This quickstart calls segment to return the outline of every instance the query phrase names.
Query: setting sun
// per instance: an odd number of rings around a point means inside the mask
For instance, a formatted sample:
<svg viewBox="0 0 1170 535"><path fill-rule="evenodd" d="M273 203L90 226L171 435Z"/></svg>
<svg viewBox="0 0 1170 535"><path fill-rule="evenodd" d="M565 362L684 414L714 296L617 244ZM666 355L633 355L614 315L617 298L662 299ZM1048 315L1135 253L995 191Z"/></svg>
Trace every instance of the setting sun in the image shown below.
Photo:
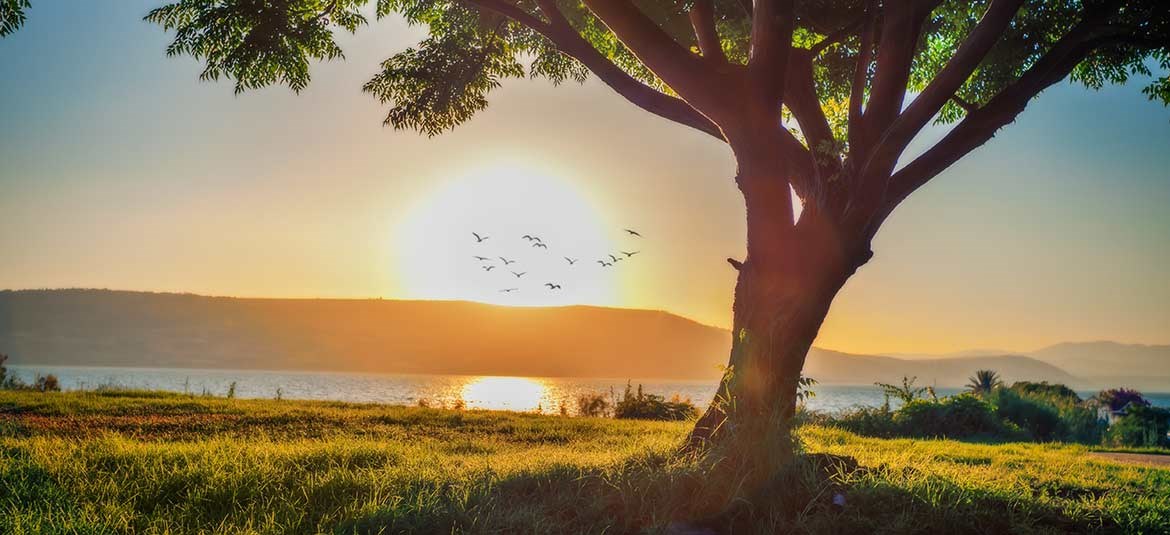
<svg viewBox="0 0 1170 535"><path fill-rule="evenodd" d="M618 296L616 271L599 265L596 260L616 251L611 236L622 229L604 217L574 181L545 170L519 165L498 165L474 170L438 185L405 213L396 229L395 242L399 282L405 297L432 299L460 299L507 305L551 305L577 303L614 304Z"/></svg>

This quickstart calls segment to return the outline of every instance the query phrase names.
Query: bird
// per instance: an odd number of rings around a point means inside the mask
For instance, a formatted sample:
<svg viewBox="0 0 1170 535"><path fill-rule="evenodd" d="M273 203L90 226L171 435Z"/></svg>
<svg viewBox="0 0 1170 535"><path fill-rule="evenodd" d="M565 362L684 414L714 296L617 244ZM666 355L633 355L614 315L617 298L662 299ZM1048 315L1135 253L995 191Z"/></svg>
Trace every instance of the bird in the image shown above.
<svg viewBox="0 0 1170 535"><path fill-rule="evenodd" d="M640 253L640 251L627 252L625 251L619 251L623 254L628 258Z"/></svg>
<svg viewBox="0 0 1170 535"><path fill-rule="evenodd" d="M532 247L537 248L543 248L547 249L548 247L546 244L538 242L534 243L533 243Z"/></svg>
<svg viewBox="0 0 1170 535"><path fill-rule="evenodd" d="M520 288L508 288L504 289L501 289L500 292L503 293L509 293L515 291L516 291Z"/></svg>
<svg viewBox="0 0 1170 535"><path fill-rule="evenodd" d="M526 234L521 238L527 241L535 241L533 240L539 241L539 238L534 237L534 236Z"/></svg>
<svg viewBox="0 0 1170 535"><path fill-rule="evenodd" d="M504 263L505 266L516 262L515 260L509 260L501 256L502 257L499 257Z"/></svg>
<svg viewBox="0 0 1170 535"><path fill-rule="evenodd" d="M514 275L518 278L519 278L526 274L528 272L510 272Z"/></svg>
<svg viewBox="0 0 1170 535"><path fill-rule="evenodd" d="M486 257L478 256L474 256L474 258L480 261L485 261L490 260Z"/></svg>
<svg viewBox="0 0 1170 535"><path fill-rule="evenodd" d="M552 283L545 283L544 285L548 287L551 290L562 289L561 285Z"/></svg>
<svg viewBox="0 0 1170 535"><path fill-rule="evenodd" d="M565 260L571 265L575 264L578 260L579 259L573 259L568 257L564 257Z"/></svg>
<svg viewBox="0 0 1170 535"><path fill-rule="evenodd" d="M475 238L477 243L481 243L486 240L490 238L490 236L482 236L475 232L471 232Z"/></svg>
<svg viewBox="0 0 1170 535"><path fill-rule="evenodd" d="M482 268L486 271L490 271L496 267L497 266L488 265L490 266L482 266Z"/></svg>
<svg viewBox="0 0 1170 535"><path fill-rule="evenodd" d="M611 258L612 262L616 262L620 260L619 258L611 254L607 255Z"/></svg>
<svg viewBox="0 0 1170 535"><path fill-rule="evenodd" d="M642 235L636 231L631 229L625 228L624 231L629 234L640 238Z"/></svg>
<svg viewBox="0 0 1170 535"><path fill-rule="evenodd" d="M597 264L598 262L602 267L606 267L611 266L614 264L610 262L606 262L603 260L597 260Z"/></svg>

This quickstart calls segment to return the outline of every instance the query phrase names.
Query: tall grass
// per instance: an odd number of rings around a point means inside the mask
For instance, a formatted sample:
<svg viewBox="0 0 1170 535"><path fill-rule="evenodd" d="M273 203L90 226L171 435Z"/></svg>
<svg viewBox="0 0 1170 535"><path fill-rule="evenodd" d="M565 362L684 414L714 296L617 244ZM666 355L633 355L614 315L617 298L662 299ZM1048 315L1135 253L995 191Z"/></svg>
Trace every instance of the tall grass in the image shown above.
<svg viewBox="0 0 1170 535"><path fill-rule="evenodd" d="M605 533L659 532L685 525L743 532L993 533L998 532L1161 532L1170 513L1170 471L1091 460L1083 447L1033 444L979 445L937 440L881 440L808 424L797 431L806 454L776 479L773 492L746 500L738 497L733 479L719 477L724 459L676 453L689 423L617 420L342 403L204 398L176 394L109 391L78 393L0 392L0 533L514 533Z"/></svg>

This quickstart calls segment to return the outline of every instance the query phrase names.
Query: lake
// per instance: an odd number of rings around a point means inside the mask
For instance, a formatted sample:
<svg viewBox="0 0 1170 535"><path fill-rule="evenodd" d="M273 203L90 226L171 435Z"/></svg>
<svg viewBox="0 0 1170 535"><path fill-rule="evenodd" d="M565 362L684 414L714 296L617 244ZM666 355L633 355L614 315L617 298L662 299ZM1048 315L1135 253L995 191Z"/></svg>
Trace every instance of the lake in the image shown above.
<svg viewBox="0 0 1170 535"><path fill-rule="evenodd" d="M462 375L407 375L306 371L275 371L196 369L41 366L9 365L10 372L27 382L32 382L38 374L55 374L65 390L92 390L104 385L225 396L234 381L236 396L240 398L269 398L302 399L415 405L421 400L434 407L452 407L461 402L470 408L557 413L563 404L570 413L575 412L577 397L586 394L615 392L619 397L626 386L627 379L474 376ZM818 384L813 389L816 395L806 403L813 410L835 412L858 406L879 406L884 402L881 390L873 385L840 385ZM715 382L650 379L631 379L634 386L641 384L646 392L668 397L677 394L703 407L711 399L717 386ZM1154 405L1170 407L1170 394L1146 394ZM937 388L938 396L957 394L958 388ZM1095 392L1079 392L1084 398Z"/></svg>

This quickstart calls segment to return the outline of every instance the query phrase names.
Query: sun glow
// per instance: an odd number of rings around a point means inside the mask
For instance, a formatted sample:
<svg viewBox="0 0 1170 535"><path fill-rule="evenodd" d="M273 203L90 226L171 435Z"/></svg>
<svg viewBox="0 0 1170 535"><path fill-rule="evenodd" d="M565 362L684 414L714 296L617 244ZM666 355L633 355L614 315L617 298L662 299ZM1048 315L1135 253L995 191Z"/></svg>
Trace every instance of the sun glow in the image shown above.
<svg viewBox="0 0 1170 535"><path fill-rule="evenodd" d="M480 377L466 384L462 392L462 399L468 407L498 410L532 411L542 407L543 403L548 396L548 389L546 385L535 379L520 377Z"/></svg>
<svg viewBox="0 0 1170 535"><path fill-rule="evenodd" d="M424 299L462 299L509 305L615 304L618 282L614 271L595 262L615 250L611 237L622 230L604 219L576 184L564 177L544 170L515 165L500 165L478 169L443 183L405 213L395 232L396 261L401 289L405 297ZM535 242L521 238L526 235L538 237L548 248L534 247ZM487 238L477 242L473 232ZM546 287L546 283L560 285L557 289Z"/></svg>

